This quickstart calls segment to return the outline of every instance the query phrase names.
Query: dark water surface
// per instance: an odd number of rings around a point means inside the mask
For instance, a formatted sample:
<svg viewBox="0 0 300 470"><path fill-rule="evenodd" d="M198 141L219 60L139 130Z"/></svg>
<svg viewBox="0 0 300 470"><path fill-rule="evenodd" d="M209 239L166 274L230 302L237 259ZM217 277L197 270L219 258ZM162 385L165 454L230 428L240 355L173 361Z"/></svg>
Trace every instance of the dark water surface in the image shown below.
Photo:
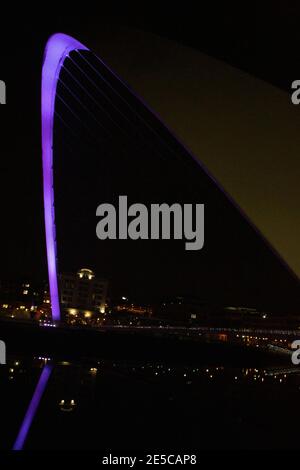
<svg viewBox="0 0 300 470"><path fill-rule="evenodd" d="M24 449L89 449L93 450L114 449L127 449L146 450L168 448L179 449L298 448L297 430L300 417L299 405L300 395L300 368L269 367L262 369L224 367L220 364L215 366L174 364L170 362L88 360L75 362L53 362L51 374L25 442ZM7 365L0 368L1 390L1 449L12 449L23 419L45 364L51 364L51 359L27 357L13 357Z"/></svg>

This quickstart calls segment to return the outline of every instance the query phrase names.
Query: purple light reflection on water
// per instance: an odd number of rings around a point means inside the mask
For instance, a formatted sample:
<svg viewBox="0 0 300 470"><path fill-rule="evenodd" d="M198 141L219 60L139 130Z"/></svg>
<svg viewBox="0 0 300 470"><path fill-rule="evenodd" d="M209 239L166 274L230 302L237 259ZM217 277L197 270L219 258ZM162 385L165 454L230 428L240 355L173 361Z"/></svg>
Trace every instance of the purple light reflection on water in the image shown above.
<svg viewBox="0 0 300 470"><path fill-rule="evenodd" d="M52 365L48 364L44 366L38 382L22 423L16 440L13 447L13 450L22 450L33 420L40 402L52 371Z"/></svg>

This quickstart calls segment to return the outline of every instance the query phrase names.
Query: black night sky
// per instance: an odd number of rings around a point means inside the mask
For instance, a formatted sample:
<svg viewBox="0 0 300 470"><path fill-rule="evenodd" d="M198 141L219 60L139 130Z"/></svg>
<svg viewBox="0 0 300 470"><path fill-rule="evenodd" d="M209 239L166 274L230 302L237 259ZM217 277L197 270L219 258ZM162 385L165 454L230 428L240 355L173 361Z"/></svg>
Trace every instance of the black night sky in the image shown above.
<svg viewBox="0 0 300 470"><path fill-rule="evenodd" d="M115 146L115 161L107 148L108 164L104 169L103 161L95 158L96 148L86 154L90 166L83 167L79 161L74 161L69 182L64 185L69 163L74 154L68 154L59 141L62 130L58 128L57 153L65 151L66 159L60 159L57 168L57 187L65 189L57 197L58 232L66 243L67 249L58 246L61 270L75 270L87 263L98 275L109 277L117 294L123 289L131 295L151 300L166 295L188 294L196 295L206 301L240 303L294 313L300 308L299 283L279 261L217 189L212 187L207 177L195 163L169 162L168 156L164 163L157 159L140 161L141 148L132 153L117 139ZM219 8L217 18L213 10L205 9L193 15L191 11L178 10L141 13L125 9L113 14L108 11L88 16L64 14L47 18L46 23L28 12L23 16L8 16L5 30L1 29L0 62L0 78L7 83L7 106L0 107L1 141L1 187L2 215L0 277L12 279L26 277L34 279L46 279L46 265L42 205L42 179L40 133L40 78L43 50L47 39L53 32L62 31L81 39L81 35L97 37L97 31L105 29L107 35L117 27L141 29L166 37L222 60L285 90L289 90L291 81L299 77L300 8L284 6L275 1L271 10L255 3L239 9ZM104 249L95 236L95 207L102 202L110 202L121 193L130 194L132 202L171 202L176 199L188 202L203 202L213 209L207 214L206 248L196 255L184 251L182 244L175 242L166 249L165 242L107 242ZM85 146L77 147L77 155L83 155ZM76 213L67 211L71 204L78 209ZM75 226L79 221L82 228L76 233ZM123 159L121 147L124 154L133 158Z"/></svg>

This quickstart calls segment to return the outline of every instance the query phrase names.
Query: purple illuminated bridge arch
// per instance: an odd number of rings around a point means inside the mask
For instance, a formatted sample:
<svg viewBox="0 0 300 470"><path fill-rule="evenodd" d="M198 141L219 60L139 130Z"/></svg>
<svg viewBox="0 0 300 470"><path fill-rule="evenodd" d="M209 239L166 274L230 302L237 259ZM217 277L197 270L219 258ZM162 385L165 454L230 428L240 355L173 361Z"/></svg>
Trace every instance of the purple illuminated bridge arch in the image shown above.
<svg viewBox="0 0 300 470"><path fill-rule="evenodd" d="M61 69L65 60L72 51L77 50L89 50L88 48L73 38L64 34L59 33L51 36L46 45L42 70L42 84L41 107L42 129L43 185L45 228L49 285L52 310L52 317L54 321L60 321L60 306L58 284L55 216L54 199L53 176L53 129L56 91ZM298 279L278 253L245 213L203 164L174 134L156 113L138 96L130 89L130 93L135 96L166 129L186 152L197 162L213 184L217 186L220 191L223 192L230 202L264 242L292 275ZM113 71L109 69L112 74L117 78Z"/></svg>
<svg viewBox="0 0 300 470"><path fill-rule="evenodd" d="M46 242L49 285L52 310L52 318L56 321L60 320L60 307L58 286L57 265L56 235L55 218L53 176L53 134L54 112L57 83L64 61L71 51L76 50L88 50L85 46L73 38L67 35L58 33L50 37L47 43L45 51L42 72L41 107L42 131L42 145L43 179L44 215L45 222Z"/></svg>

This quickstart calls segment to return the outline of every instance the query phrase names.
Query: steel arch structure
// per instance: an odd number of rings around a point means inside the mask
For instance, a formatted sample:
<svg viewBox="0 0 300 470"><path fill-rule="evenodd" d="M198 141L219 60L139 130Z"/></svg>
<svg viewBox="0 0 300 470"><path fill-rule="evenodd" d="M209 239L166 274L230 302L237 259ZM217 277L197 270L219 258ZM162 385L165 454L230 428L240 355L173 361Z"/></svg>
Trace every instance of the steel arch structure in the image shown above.
<svg viewBox="0 0 300 470"><path fill-rule="evenodd" d="M58 80L64 61L73 50L87 50L89 49L73 38L65 34L57 33L50 37L47 43L44 55L42 71L41 101L42 141L43 186L44 212L47 256L49 287L52 312L52 318L55 322L60 320L60 308L58 284L57 259L54 198L53 177L53 130L54 118L55 98Z"/></svg>
<svg viewBox="0 0 300 470"><path fill-rule="evenodd" d="M48 270L48 274L52 312L52 317L54 321L59 321L61 316L60 307L58 283L56 236L53 177L53 136L55 101L58 80L65 60L72 51L80 50L89 51L91 50L72 37L61 33L57 33L50 37L46 45L42 70L42 87L41 104L43 180L44 213ZM111 70L107 67L110 73L121 82L124 87L126 87L132 96L139 101L176 141L178 145L196 161L213 185L217 186L246 222L254 229L257 234L282 264L298 281L298 278L270 242L239 205L214 176L198 158L185 146L183 142L176 137L173 132L162 120L158 114L145 103L143 99L139 96L131 89Z"/></svg>

